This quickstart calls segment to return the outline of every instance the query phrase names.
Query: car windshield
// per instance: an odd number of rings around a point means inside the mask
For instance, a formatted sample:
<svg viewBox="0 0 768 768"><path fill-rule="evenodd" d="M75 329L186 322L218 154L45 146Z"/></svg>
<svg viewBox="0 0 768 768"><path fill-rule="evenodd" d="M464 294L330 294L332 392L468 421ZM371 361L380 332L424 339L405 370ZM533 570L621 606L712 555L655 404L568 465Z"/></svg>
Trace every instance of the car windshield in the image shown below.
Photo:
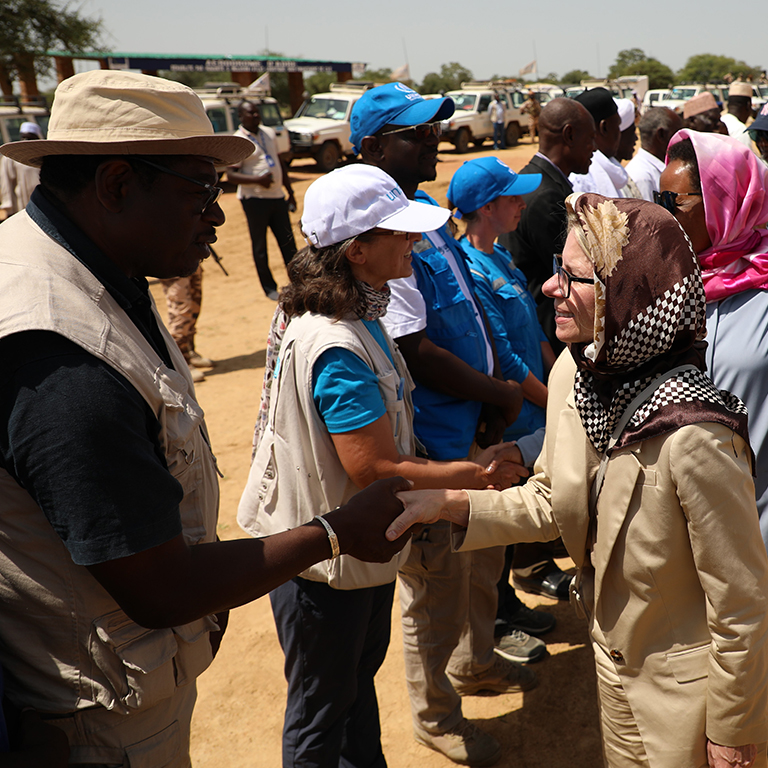
<svg viewBox="0 0 768 768"><path fill-rule="evenodd" d="M315 97L313 96L301 106L295 117L301 117L324 118L335 120L343 120L346 118L348 109L348 101L343 99L322 97Z"/></svg>
<svg viewBox="0 0 768 768"><path fill-rule="evenodd" d="M264 125L272 127L277 126L282 126L283 124L282 119L276 104L268 102L269 103L261 103L260 110L261 118Z"/></svg>
<svg viewBox="0 0 768 768"><path fill-rule="evenodd" d="M672 89L671 99L688 100L692 98L696 95L697 89L695 88L684 88L676 87Z"/></svg>
<svg viewBox="0 0 768 768"><path fill-rule="evenodd" d="M455 112L466 111L470 111L475 110L475 106L477 98L476 94L455 93L453 94L447 94L453 99L455 106Z"/></svg>
<svg viewBox="0 0 768 768"><path fill-rule="evenodd" d="M768 85L758 85L760 86L756 86L762 98L768 98Z"/></svg>

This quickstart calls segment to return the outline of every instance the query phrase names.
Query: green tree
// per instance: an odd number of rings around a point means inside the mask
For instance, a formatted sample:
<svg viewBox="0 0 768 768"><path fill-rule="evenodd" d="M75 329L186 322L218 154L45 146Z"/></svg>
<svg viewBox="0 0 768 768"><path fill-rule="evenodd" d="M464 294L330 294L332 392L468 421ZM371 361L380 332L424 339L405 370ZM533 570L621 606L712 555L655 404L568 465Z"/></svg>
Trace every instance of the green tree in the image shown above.
<svg viewBox="0 0 768 768"><path fill-rule="evenodd" d="M304 78L304 89L311 95L328 91L331 83L338 82L337 74L334 72L329 73L325 72L318 72Z"/></svg>
<svg viewBox="0 0 768 768"><path fill-rule="evenodd" d="M652 57L647 57L642 49L634 48L620 51L615 62L609 70L608 77L614 79L621 76L636 75L647 75L649 79L649 88L666 88L674 82L675 76L671 68Z"/></svg>
<svg viewBox="0 0 768 768"><path fill-rule="evenodd" d="M564 74L560 81L561 85L577 85L583 80L590 80L594 79L586 70L574 69Z"/></svg>
<svg viewBox="0 0 768 768"><path fill-rule="evenodd" d="M432 72L427 74L421 84L417 89L420 93L439 93L444 91L455 90L461 87L461 83L472 80L473 76L470 70L455 61L450 63L441 65L440 72L436 73Z"/></svg>
<svg viewBox="0 0 768 768"><path fill-rule="evenodd" d="M101 37L103 30L101 19L81 16L78 10L72 10L71 3L54 0L0 0L0 68L9 79L36 74L45 77L52 69L52 58L40 54L48 50L61 49L72 52L90 52L105 49Z"/></svg>
<svg viewBox="0 0 768 768"><path fill-rule="evenodd" d="M355 80L364 81L369 81L377 83L387 83L391 81L392 68L384 67L386 68L374 69L366 69L364 73L359 77L354 78Z"/></svg>
<svg viewBox="0 0 768 768"><path fill-rule="evenodd" d="M750 76L758 77L762 68L751 66L742 61L738 61L730 57L708 54L698 54L690 57L683 68L677 74L678 82L702 83L723 81L727 73L736 76L740 74L745 78Z"/></svg>

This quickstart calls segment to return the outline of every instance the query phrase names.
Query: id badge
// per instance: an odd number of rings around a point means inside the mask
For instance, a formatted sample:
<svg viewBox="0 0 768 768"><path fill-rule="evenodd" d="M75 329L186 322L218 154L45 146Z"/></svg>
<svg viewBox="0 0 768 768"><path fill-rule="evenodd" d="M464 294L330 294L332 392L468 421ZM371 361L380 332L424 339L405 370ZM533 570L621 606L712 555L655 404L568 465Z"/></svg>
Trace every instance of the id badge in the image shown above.
<svg viewBox="0 0 768 768"><path fill-rule="evenodd" d="M275 162L271 156L267 153L265 153L265 158L269 168L274 168L275 166Z"/></svg>

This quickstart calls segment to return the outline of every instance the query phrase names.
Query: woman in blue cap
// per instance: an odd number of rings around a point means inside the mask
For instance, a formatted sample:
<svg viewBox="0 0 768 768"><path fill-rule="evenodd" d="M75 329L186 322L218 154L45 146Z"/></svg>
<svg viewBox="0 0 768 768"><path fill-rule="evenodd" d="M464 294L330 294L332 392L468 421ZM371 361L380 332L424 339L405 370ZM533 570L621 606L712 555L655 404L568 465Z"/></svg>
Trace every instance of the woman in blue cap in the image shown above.
<svg viewBox="0 0 768 768"><path fill-rule="evenodd" d="M517 174L508 166L495 157L485 157L466 162L454 173L447 195L457 217L466 222L466 231L460 242L467 255L474 288L489 321L504 378L521 383L525 399L520 415L504 434L505 441L519 441L519 447L526 465L531 466L540 450L543 434L533 436L544 424L547 395L546 380L555 359L555 355L538 321L535 301L527 289L526 276L515 267L509 252L495 240L498 236L516 229L525 204L521 196L537 189L541 181L541 174ZM570 578L553 563L551 544L536 544L517 545L512 566L516 585L524 590L566 600ZM500 585L500 622L513 617L520 603L508 583L509 556ZM555 625L553 619L549 626L532 629L537 635L547 631Z"/></svg>

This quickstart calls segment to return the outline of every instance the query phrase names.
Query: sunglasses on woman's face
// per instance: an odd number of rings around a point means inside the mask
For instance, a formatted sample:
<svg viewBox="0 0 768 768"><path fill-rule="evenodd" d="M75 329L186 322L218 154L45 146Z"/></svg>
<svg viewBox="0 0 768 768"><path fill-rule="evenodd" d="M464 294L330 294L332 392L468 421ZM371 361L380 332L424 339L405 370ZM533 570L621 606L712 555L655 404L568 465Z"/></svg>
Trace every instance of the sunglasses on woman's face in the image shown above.
<svg viewBox="0 0 768 768"><path fill-rule="evenodd" d="M662 206L673 214L675 214L677 210L677 197L696 196L702 197L702 192L695 192L681 193L668 191L658 192L654 191L653 196L654 202Z"/></svg>

